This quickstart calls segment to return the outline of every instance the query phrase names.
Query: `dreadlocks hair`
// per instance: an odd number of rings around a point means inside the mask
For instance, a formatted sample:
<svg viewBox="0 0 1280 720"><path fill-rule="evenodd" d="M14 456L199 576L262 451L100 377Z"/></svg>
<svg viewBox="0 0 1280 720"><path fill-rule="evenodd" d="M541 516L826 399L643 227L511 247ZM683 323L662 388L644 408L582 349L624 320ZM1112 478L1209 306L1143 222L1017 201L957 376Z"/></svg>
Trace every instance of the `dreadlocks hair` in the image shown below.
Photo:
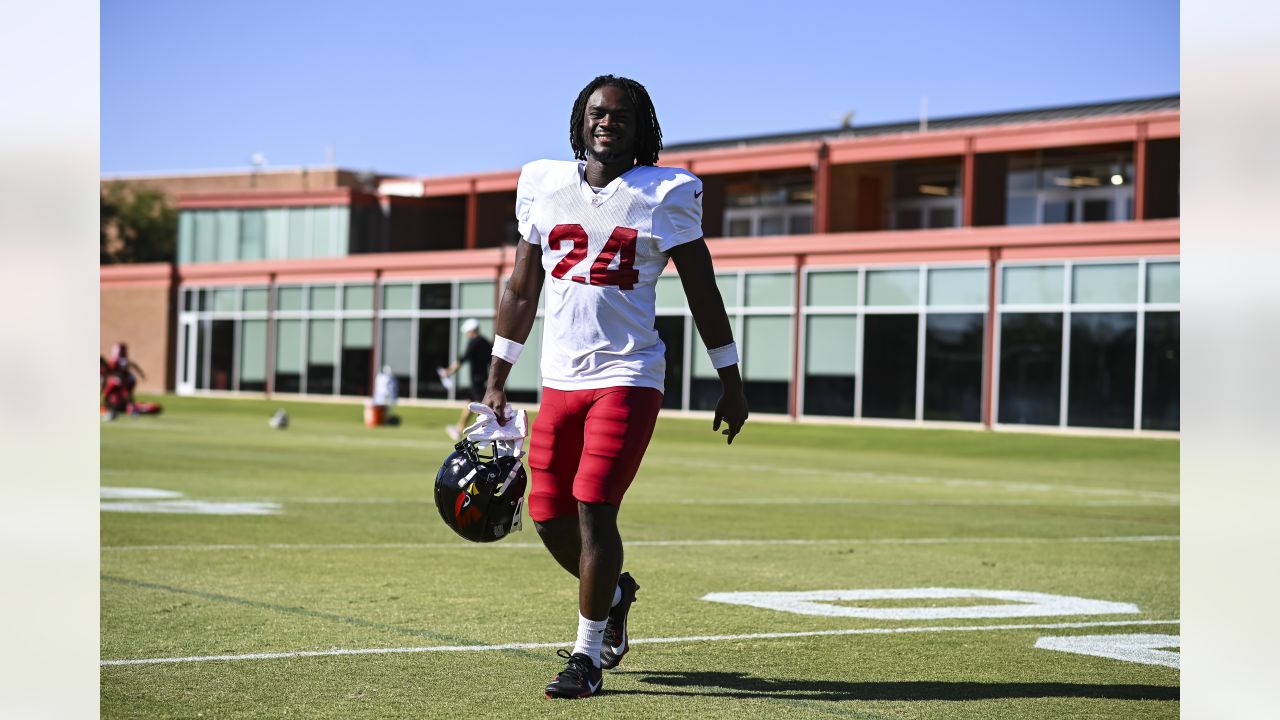
<svg viewBox="0 0 1280 720"><path fill-rule="evenodd" d="M634 80L609 74L596 77L579 93L572 109L569 128L570 142L576 159L587 160L587 149L582 134L586 105L591 95L599 88L605 86L618 87L626 93L635 112L638 125L633 149L635 163L639 165L656 165L662 145L662 134L653 104L645 87Z"/></svg>

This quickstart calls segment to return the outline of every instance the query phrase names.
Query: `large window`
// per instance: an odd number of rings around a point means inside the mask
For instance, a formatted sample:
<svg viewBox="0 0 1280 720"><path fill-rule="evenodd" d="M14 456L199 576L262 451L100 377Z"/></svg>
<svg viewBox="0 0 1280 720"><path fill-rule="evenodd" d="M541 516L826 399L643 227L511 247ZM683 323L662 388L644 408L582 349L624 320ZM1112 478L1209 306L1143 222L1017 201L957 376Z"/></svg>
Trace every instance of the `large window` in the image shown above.
<svg viewBox="0 0 1280 720"><path fill-rule="evenodd" d="M450 392L439 377L438 371L449 366L453 358L452 331L453 322L447 317L423 317L417 321L418 325L417 380L413 397L442 399L450 397Z"/></svg>
<svg viewBox="0 0 1280 720"><path fill-rule="evenodd" d="M373 360L373 320L358 318L349 318L342 321L342 341L340 394L354 396L370 396L374 371Z"/></svg>
<svg viewBox="0 0 1280 720"><path fill-rule="evenodd" d="M331 319L311 320L308 325L308 353L306 388L308 394L333 394L336 388L337 346L336 321Z"/></svg>
<svg viewBox="0 0 1280 720"><path fill-rule="evenodd" d="M372 389L372 379L381 367L389 367L399 381L401 398L452 399L465 396L469 368L458 377L464 385L446 390L437 369L448 366L462 349L461 323L468 318L477 318L483 335L492 338L495 283L491 280L388 280L380 284L365 282L286 283L273 287L182 288L179 301L183 348L179 362L180 392L203 390L292 393L367 397ZM526 342L527 352L508 380L509 397L518 402L536 402L540 387L539 356L541 319Z"/></svg>
<svg viewBox="0 0 1280 720"><path fill-rule="evenodd" d="M863 366L865 381L862 416L873 418L913 419L915 415L916 381L919 314L896 314L890 315L870 314L865 317Z"/></svg>
<svg viewBox="0 0 1280 720"><path fill-rule="evenodd" d="M1175 430L1179 428L1180 313L1176 309L1180 301L1179 262L1147 262L1144 286L1144 298L1150 309L1144 313L1142 350L1143 356L1141 428L1157 430Z"/></svg>
<svg viewBox="0 0 1280 720"><path fill-rule="evenodd" d="M241 334L239 348L239 366L238 389L244 391L265 391L267 383L267 321L262 318L252 320L244 320L240 325Z"/></svg>
<svg viewBox="0 0 1280 720"><path fill-rule="evenodd" d="M1018 424L1057 425L1060 421L1062 346L1062 313L1027 313L1005 312L1001 318L999 408L998 417L1001 422Z"/></svg>
<svg viewBox="0 0 1280 720"><path fill-rule="evenodd" d="M975 422L981 421L981 403L984 313L932 313L927 316L925 329L924 420L935 420Z"/></svg>
<svg viewBox="0 0 1280 720"><path fill-rule="evenodd" d="M724 218L724 233L728 237L790 235L811 233L813 225L813 175L808 170L794 172L762 173L736 178L726 184L726 206Z"/></svg>
<svg viewBox="0 0 1280 720"><path fill-rule="evenodd" d="M1143 369L1142 428L1157 430L1177 430L1179 426L1179 362L1180 318L1178 312L1146 312L1145 317L1145 334L1143 348Z"/></svg>
<svg viewBox="0 0 1280 720"><path fill-rule="evenodd" d="M449 282L423 282L418 285L415 311L406 313L407 317L416 318L417 334L415 347L417 371L411 390L408 386L401 388L402 395L410 395L419 398L444 399L449 398L451 393L440 378L438 371L450 365L456 350L453 330L455 322L452 310L456 304L454 297L457 284Z"/></svg>
<svg viewBox="0 0 1280 720"><path fill-rule="evenodd" d="M984 262L964 262L906 266L825 267L806 269L798 280L791 270L726 270L715 276L739 349L746 394L754 412L784 415L796 407L800 415L918 421L981 422L984 399L991 395L995 422L1002 424L1176 430L1179 423L1179 265L1177 259L1141 258L1059 262L1006 261L992 279ZM387 365L400 381L400 397L454 400L464 396L471 372L465 366L450 390L440 380L437 370L450 364L463 349L462 322L475 317L484 336L492 337L496 285L492 279L388 279L382 282L324 282L253 286L183 287L179 299L179 391L233 391L368 396L376 370ZM674 274L658 280L656 330L666 348L665 408L712 411L720 395L720 381L691 318L679 278ZM508 394L515 402L536 403L541 385L539 366L543 322L540 309L521 360L508 378ZM984 360L990 342L994 342L993 383L988 389ZM997 280L996 317L987 316L988 288Z"/></svg>
<svg viewBox="0 0 1280 720"><path fill-rule="evenodd" d="M961 166L959 161L924 160L895 163L893 170L894 197L890 214L893 229L900 230L951 227L959 226L961 216Z"/></svg>
<svg viewBox="0 0 1280 720"><path fill-rule="evenodd" d="M1045 264L1011 263L1002 266L999 314L998 423L1091 427L1177 430L1178 420L1178 262L1161 260L1105 260Z"/></svg>
<svg viewBox="0 0 1280 720"><path fill-rule="evenodd" d="M749 405L759 412L783 414L789 411L792 349L794 345L792 331L795 283L794 274L789 272L755 272L743 274L741 342L744 388Z"/></svg>
<svg viewBox="0 0 1280 720"><path fill-rule="evenodd" d="M266 389L269 333L267 291L265 287L220 286L211 288L184 289L179 300L181 336L181 344L177 370L180 391L194 389L224 391L244 391L259 392Z"/></svg>
<svg viewBox="0 0 1280 720"><path fill-rule="evenodd" d="M744 387L749 406L765 413L787 413L789 408L792 318L788 315L761 316L749 315L743 318L743 342L745 350L743 364Z"/></svg>
<svg viewBox="0 0 1280 720"><path fill-rule="evenodd" d="M1009 159L1006 202L1006 224L1038 224L1128 220L1133 219L1133 167L1131 146L1113 148L1062 148L1014 154Z"/></svg>
<svg viewBox="0 0 1280 720"><path fill-rule="evenodd" d="M804 409L806 414L851 417L855 414L857 341L858 337L857 316L844 314L828 315L808 315L806 322L804 393Z"/></svg>
<svg viewBox="0 0 1280 720"><path fill-rule="evenodd" d="M411 396L411 380L414 366L412 350L413 320L405 318L390 318L382 320L380 360L381 368L386 369L396 378L399 391L407 396Z"/></svg>
<svg viewBox="0 0 1280 720"><path fill-rule="evenodd" d="M1136 313L1112 312L1087 312L1071 314L1071 344L1067 424L1076 426L1121 428L1133 426L1136 358Z"/></svg>
<svg viewBox="0 0 1280 720"><path fill-rule="evenodd" d="M303 338L303 321L296 319L276 320L276 350L274 387L277 392L288 393L302 393L303 365L305 361Z"/></svg>
<svg viewBox="0 0 1280 720"><path fill-rule="evenodd" d="M663 408L681 409L684 405L685 355L686 325L692 321L681 315L660 315L655 318L655 327L664 345L665 373Z"/></svg>
<svg viewBox="0 0 1280 720"><path fill-rule="evenodd" d="M859 319L857 314L860 303L860 273L856 270L809 272L806 281L804 333L803 413L813 415L854 417L857 391Z"/></svg>
<svg viewBox="0 0 1280 720"><path fill-rule="evenodd" d="M938 420L976 422L981 420L983 342L987 278L986 267L979 265L943 265L919 267L812 270L806 274L803 357L804 369L803 414L909 420Z"/></svg>
<svg viewBox="0 0 1280 720"><path fill-rule="evenodd" d="M202 209L181 210L179 219L178 250L178 263L281 259L346 256L351 253L351 212L348 206L313 206L309 207Z"/></svg>
<svg viewBox="0 0 1280 720"><path fill-rule="evenodd" d="M923 419L970 422L981 422L982 381L988 276L986 267L953 267L949 268L932 268L927 271L927 317L925 326Z"/></svg>
<svg viewBox="0 0 1280 720"><path fill-rule="evenodd" d="M215 319L210 322L210 364L207 388L214 390L234 390L235 320Z"/></svg>

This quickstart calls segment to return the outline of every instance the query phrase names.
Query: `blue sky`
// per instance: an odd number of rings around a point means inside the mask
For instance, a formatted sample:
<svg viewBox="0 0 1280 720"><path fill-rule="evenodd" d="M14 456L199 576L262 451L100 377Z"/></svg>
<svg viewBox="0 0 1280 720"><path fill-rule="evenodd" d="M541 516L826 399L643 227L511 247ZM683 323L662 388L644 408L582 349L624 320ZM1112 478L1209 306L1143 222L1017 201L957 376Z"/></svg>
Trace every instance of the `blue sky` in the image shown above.
<svg viewBox="0 0 1280 720"><path fill-rule="evenodd" d="M263 153L269 166L322 165L331 143L339 166L390 173L433 175L516 168L533 158L569 158L567 119L573 98L593 76L604 73L628 75L648 86L668 143L836 126L845 111L855 110L855 124L917 118L922 94L932 117L1179 92L1179 30L1177 0L896 1L646 2L314 2L225 0L215 3L103 0L101 7L101 169L104 173L244 167L254 153Z"/></svg>

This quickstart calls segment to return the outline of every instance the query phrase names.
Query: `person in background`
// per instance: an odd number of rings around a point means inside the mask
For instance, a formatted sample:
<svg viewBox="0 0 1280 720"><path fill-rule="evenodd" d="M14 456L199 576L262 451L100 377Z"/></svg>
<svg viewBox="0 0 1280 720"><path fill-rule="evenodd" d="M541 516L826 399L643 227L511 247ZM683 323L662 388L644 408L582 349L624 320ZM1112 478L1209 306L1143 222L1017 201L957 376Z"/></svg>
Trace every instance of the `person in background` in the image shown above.
<svg viewBox="0 0 1280 720"><path fill-rule="evenodd" d="M473 317L462 322L461 330L467 339L463 349L456 360L443 371L443 376L448 377L457 373L463 364L468 364L470 382L464 391L469 404L462 409L457 425L445 426L445 431L452 440L458 441L471 418L470 403L482 401L485 395L492 349L492 343L479 332L479 322Z"/></svg>
<svg viewBox="0 0 1280 720"><path fill-rule="evenodd" d="M105 361L100 360L100 391L103 395L103 403L107 406L108 412L104 419L113 420L119 412L137 413L134 392L138 376L146 378L145 371L136 363L132 362L128 356L127 344L118 341L112 347L110 359Z"/></svg>
<svg viewBox="0 0 1280 720"><path fill-rule="evenodd" d="M372 400L374 405L380 405L386 408L383 418L383 425L398 425L400 420L391 414L398 399L398 380L393 373L390 365L384 365L379 373L375 376L374 389Z"/></svg>
<svg viewBox="0 0 1280 720"><path fill-rule="evenodd" d="M389 365L384 365L375 378L373 400L374 404L387 406L389 412L394 406L398 400L398 380Z"/></svg>

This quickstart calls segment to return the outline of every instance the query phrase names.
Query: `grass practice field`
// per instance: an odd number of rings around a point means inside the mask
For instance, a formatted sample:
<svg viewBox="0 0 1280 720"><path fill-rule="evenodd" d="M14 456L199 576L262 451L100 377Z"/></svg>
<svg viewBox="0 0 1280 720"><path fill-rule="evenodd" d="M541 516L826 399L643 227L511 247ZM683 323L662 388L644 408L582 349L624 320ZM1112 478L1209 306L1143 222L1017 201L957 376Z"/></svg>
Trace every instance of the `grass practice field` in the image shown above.
<svg viewBox="0 0 1280 720"><path fill-rule="evenodd" d="M527 516L525 530L491 546L470 545L441 523L432 500L433 475L452 445L440 428L457 418L455 409L401 408L402 428L364 429L359 405L167 398L162 417L121 419L102 426L101 695L103 717L264 718L604 717L611 718L1176 718L1179 711L1178 441L749 422L731 447L701 419L664 418L620 513L627 568L642 585L630 619L634 648L617 670L605 673L603 694L585 701L548 701L541 690L563 665L554 649L571 646L576 629L576 584L542 548ZM278 406L290 411L291 428L272 431L266 421Z"/></svg>

